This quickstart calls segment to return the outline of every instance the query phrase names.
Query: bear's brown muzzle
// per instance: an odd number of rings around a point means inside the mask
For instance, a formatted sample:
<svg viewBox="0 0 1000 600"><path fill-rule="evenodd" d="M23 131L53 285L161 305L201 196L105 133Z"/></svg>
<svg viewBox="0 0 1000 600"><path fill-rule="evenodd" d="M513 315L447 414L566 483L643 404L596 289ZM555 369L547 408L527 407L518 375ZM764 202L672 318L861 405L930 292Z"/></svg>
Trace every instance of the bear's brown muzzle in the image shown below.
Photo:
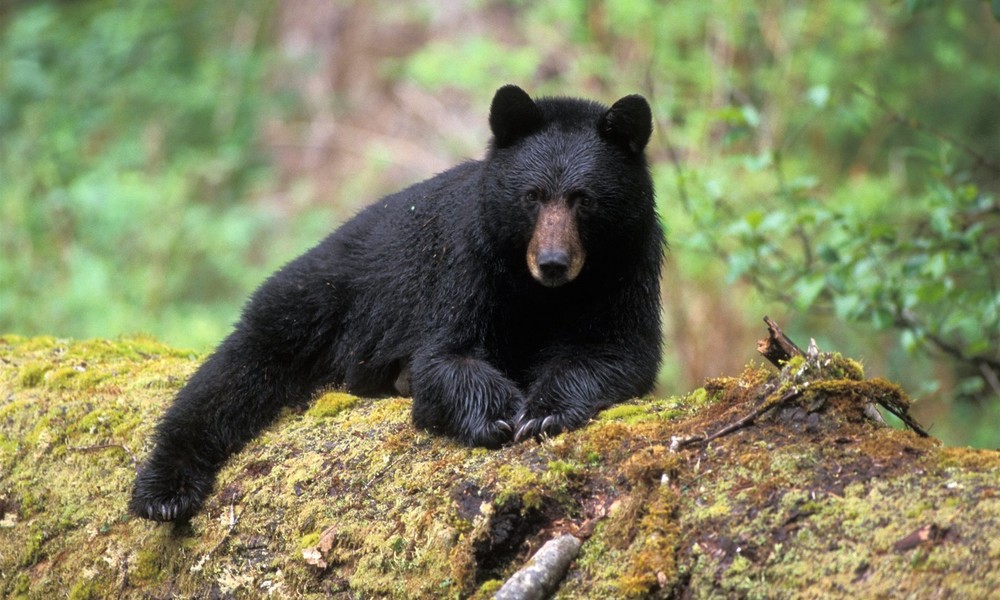
<svg viewBox="0 0 1000 600"><path fill-rule="evenodd" d="M539 208L535 227L527 251L527 264L532 276L540 283L548 287L556 287L574 280L579 274L584 264L585 254L579 235L574 211L565 198L558 198L542 204Z"/></svg>

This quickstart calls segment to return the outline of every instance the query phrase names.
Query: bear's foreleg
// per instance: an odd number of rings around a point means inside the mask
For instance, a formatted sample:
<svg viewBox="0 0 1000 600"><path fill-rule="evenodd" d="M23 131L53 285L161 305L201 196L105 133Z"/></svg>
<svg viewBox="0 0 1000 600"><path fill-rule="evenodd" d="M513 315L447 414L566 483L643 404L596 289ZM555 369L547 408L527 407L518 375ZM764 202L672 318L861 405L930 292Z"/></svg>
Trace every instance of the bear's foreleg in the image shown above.
<svg viewBox="0 0 1000 600"><path fill-rule="evenodd" d="M513 432L513 418L523 397L515 384L485 360L453 354L431 355L417 354L411 366L411 381L413 397L412 416L414 424L418 427L450 436L468 445L495 448L510 440Z"/></svg>

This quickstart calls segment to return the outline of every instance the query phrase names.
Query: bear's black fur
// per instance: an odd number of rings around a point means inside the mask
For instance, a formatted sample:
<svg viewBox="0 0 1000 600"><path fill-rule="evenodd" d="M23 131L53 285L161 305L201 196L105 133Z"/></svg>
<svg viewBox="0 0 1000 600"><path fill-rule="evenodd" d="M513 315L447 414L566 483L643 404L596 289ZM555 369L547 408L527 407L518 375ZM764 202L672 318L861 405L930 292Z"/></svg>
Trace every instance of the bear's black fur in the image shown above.
<svg viewBox="0 0 1000 600"><path fill-rule="evenodd" d="M155 447L136 480L130 510L138 516L159 521L186 519L199 510L224 462L277 417L282 407L305 404L317 390L337 386L359 395L389 395L401 386L411 389L413 424L470 445L493 447L544 433L553 434L580 426L601 408L651 391L660 360L659 276L664 240L654 205L653 188L643 151L652 130L650 108L641 96L627 96L608 108L594 102L562 98L533 100L515 85L497 91L489 113L493 139L484 160L468 162L386 198L362 211L321 243L271 276L252 296L234 330L189 380L156 428Z"/></svg>

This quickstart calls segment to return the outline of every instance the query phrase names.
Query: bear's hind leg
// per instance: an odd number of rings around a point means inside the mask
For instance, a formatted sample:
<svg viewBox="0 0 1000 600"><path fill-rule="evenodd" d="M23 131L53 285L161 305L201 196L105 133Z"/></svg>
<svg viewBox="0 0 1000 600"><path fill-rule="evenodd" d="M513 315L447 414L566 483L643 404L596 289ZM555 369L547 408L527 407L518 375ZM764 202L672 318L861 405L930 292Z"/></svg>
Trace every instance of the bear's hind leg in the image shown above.
<svg viewBox="0 0 1000 600"><path fill-rule="evenodd" d="M196 514L213 487L216 475L229 456L238 451L279 415L282 407L308 398L309 391L301 370L255 355L245 347L245 337L237 331L199 369L181 391L158 425L155 434L155 448L137 475L129 508L134 515L157 521L184 520Z"/></svg>
<svg viewBox="0 0 1000 600"><path fill-rule="evenodd" d="M137 476L129 509L136 516L158 521L184 520L197 513L212 488L217 473L226 460L277 418L283 407L304 404L320 386L340 383L344 372L331 357L331 350L337 346L340 307L339 296L324 268L326 260L322 245L282 269L256 291L233 332L202 365L181 390L157 426L154 449Z"/></svg>

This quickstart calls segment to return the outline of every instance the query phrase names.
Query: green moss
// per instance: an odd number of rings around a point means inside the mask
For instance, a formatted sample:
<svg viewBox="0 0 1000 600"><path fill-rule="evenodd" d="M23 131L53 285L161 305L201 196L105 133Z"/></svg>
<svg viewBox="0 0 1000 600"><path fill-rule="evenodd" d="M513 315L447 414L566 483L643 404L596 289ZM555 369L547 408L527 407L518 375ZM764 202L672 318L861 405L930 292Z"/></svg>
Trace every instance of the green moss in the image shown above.
<svg viewBox="0 0 1000 600"><path fill-rule="evenodd" d="M500 466L497 473L501 488L505 490L514 490L537 487L540 483L540 477L538 473L527 466L520 464L506 464Z"/></svg>
<svg viewBox="0 0 1000 600"><path fill-rule="evenodd" d="M782 374L799 372L806 363L806 357L801 355L791 357L785 364L782 370Z"/></svg>
<svg viewBox="0 0 1000 600"><path fill-rule="evenodd" d="M781 378L783 382L792 382L800 384L807 381L832 380L864 381L864 370L860 363L852 359L844 357L838 353L820 353L813 357L795 356L788 361L781 371Z"/></svg>
<svg viewBox="0 0 1000 600"><path fill-rule="evenodd" d="M548 462L546 473L543 479L550 481L557 481L561 483L581 473L582 469L581 465L571 461L557 460Z"/></svg>
<svg viewBox="0 0 1000 600"><path fill-rule="evenodd" d="M47 537L46 532L37 525L31 527L30 532L24 541L24 546L21 548L15 548L15 551L20 550L20 563L21 567L34 565L42 557L42 549Z"/></svg>
<svg viewBox="0 0 1000 600"><path fill-rule="evenodd" d="M67 596L68 600L97 600L107 597L108 593L100 582L93 578L76 582L69 591Z"/></svg>
<svg viewBox="0 0 1000 600"><path fill-rule="evenodd" d="M176 391L197 367L199 357L146 340L76 341L6 337L0 339L6 362L0 372L0 504L6 553L0 551L0 596L153 597L255 596L488 597L544 542L561 531L577 532L587 539L557 598L667 596L687 588L696 597L757 597L765 590L779 596L825 597L847 590L860 597L914 595L935 588L963 598L1000 585L1000 544L991 533L1000 527L1000 452L941 448L936 442L854 418L874 397L905 404L905 395L886 381L854 379L860 369L835 362L785 379L791 385L807 383L803 406L820 414L824 426L806 431L780 418L762 419L706 445L670 449L674 439L711 432L748 414L783 381L773 370L751 366L737 377L716 378L685 398L644 398L612 408L578 431L492 450L473 449L412 428L409 399L361 400L345 394L324 394L303 418L290 411L228 463L201 513L187 526L165 526L123 516L137 463L149 454L151 430ZM896 544L930 523L950 533L901 551ZM301 549L321 547L326 568L306 563ZM498 562L484 568L487 555Z"/></svg>
<svg viewBox="0 0 1000 600"><path fill-rule="evenodd" d="M483 583L476 592L473 597L475 599L483 599L483 600L491 598L498 592L503 585L503 581L496 579L492 579Z"/></svg>
<svg viewBox="0 0 1000 600"><path fill-rule="evenodd" d="M714 502L699 511L699 518L707 520L717 519L723 517L728 516L732 510L732 507L728 500L723 497L716 497Z"/></svg>
<svg viewBox="0 0 1000 600"><path fill-rule="evenodd" d="M629 423L634 423L645 419L648 415L648 411L645 407L633 404L622 404L604 410L598 415L598 419L604 421L623 421Z"/></svg>
<svg viewBox="0 0 1000 600"><path fill-rule="evenodd" d="M855 381L862 381L865 379L864 370L862 364L856 360L845 357L838 353L834 353L825 367L828 369L827 377L833 379L845 379Z"/></svg>
<svg viewBox="0 0 1000 600"><path fill-rule="evenodd" d="M32 353L36 353L54 348L59 342L54 337L48 336L40 336L31 338L27 338L15 335L5 334L0 339L0 344L8 345L14 348L25 354Z"/></svg>
<svg viewBox="0 0 1000 600"><path fill-rule="evenodd" d="M702 387L691 392L684 397L684 402L689 405L694 406L700 406L708 403L711 401L711 397L706 388Z"/></svg>
<svg viewBox="0 0 1000 600"><path fill-rule="evenodd" d="M156 547L140 549L136 555L134 566L129 572L129 576L144 582L156 582L162 580L166 575L165 568L166 562L164 553L162 548Z"/></svg>
<svg viewBox="0 0 1000 600"><path fill-rule="evenodd" d="M29 593L31 581L27 573L19 573L16 577L11 588L11 596L16 598L27 597Z"/></svg>
<svg viewBox="0 0 1000 600"><path fill-rule="evenodd" d="M360 401L358 397L342 392L327 392L316 399L313 406L305 413L314 418L332 418L344 411L356 407Z"/></svg>
<svg viewBox="0 0 1000 600"><path fill-rule="evenodd" d="M622 597L647 597L655 590L661 587L661 580L673 580L676 575L676 547L680 539L678 525L674 515L677 499L676 492L665 486L655 486L646 491L638 521L639 525L629 549L631 556L618 577L617 586Z"/></svg>
<svg viewBox="0 0 1000 600"><path fill-rule="evenodd" d="M45 379L48 386L58 389L67 389L71 387L70 381L83 372L82 367L74 366L67 366L63 367L59 367L48 372Z"/></svg>
<svg viewBox="0 0 1000 600"><path fill-rule="evenodd" d="M44 362L30 362L20 367L18 375L15 380L16 386L20 388L32 388L37 387L42 384L45 374L52 368L51 364Z"/></svg>

